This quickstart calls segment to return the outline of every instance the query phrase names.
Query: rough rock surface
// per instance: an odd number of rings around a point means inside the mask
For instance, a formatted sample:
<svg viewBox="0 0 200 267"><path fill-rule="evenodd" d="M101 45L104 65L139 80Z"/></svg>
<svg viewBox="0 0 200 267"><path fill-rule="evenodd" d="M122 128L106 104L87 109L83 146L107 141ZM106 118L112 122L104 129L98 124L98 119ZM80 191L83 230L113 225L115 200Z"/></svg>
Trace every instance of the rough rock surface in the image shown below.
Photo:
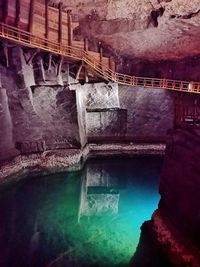
<svg viewBox="0 0 200 267"><path fill-rule="evenodd" d="M167 266L184 267L196 267L200 266L200 232L199 228L200 220L199 211L200 167L199 163L200 151L200 133L199 129L193 129L189 126L175 129L169 132L165 159L160 181L160 192L161 198L158 209L152 216L152 221L145 224L143 228L139 245L135 257L133 257L132 266L138 267L143 266L147 267L154 266L165 266L160 260L166 260L170 262ZM154 259L150 257L148 262L144 256L143 252L148 255L153 250L157 255Z"/></svg>
<svg viewBox="0 0 200 267"><path fill-rule="evenodd" d="M200 176L200 166L199 162L200 152L200 134L199 130L194 130L190 129L179 129L172 131L169 137L164 164L163 171L161 177L160 188L161 200L159 204L159 209L161 213L168 218L177 229L194 244L199 247L200 245L200 232L199 225L200 221L199 210L199 192L200 184L199 180Z"/></svg>
<svg viewBox="0 0 200 267"><path fill-rule="evenodd" d="M189 56L194 56L200 53L199 43L200 39L200 21L200 0L194 0L190 1L186 0L101 0L94 0L96 1L86 0L82 1L78 0L64 0L63 2L67 8L72 9L75 14L77 13L82 22L80 32L84 35L99 39L114 48L120 55L129 55L136 58L142 58L154 60L167 59L177 59ZM53 0L54 3L59 2L58 0Z"/></svg>
<svg viewBox="0 0 200 267"><path fill-rule="evenodd" d="M142 141L164 141L167 130L172 127L174 118L173 107L174 94L168 91L152 89L147 95L146 90L119 86L114 83L101 83L80 85L77 81L67 81L65 76L63 81L63 85L58 85L56 79L56 74L52 72L48 81L44 80L39 82L35 77L36 73L34 68L36 63L40 62L40 73L46 74L42 70L41 57L35 58L33 64L27 64L23 51L20 47L14 46L9 49L9 67L0 66L1 73L0 110L0 120L2 127L0 130L0 160L5 160L20 153L25 153L25 154L65 148L79 148L84 145L89 141L111 142L116 141L125 142L123 141L134 142L139 138Z"/></svg>
<svg viewBox="0 0 200 267"><path fill-rule="evenodd" d="M149 140L154 140L156 141L165 139L167 130L173 128L174 118L174 93L169 91L154 89L134 88L123 86L119 86L119 99L121 107L127 109L127 127L126 138L136 140L144 139Z"/></svg>
<svg viewBox="0 0 200 267"><path fill-rule="evenodd" d="M159 155L163 156L165 152L165 144L135 144L127 145L123 144L111 145L104 145L88 144L82 150L78 149L54 150L41 153L26 155L20 155L14 158L13 160L4 162L1 166L0 171L0 184L10 180L13 176L15 180L18 173L25 172L33 172L42 171L46 174L57 172L68 169L69 171L69 167L76 168L76 164L81 165L86 158L90 155L122 155L122 150L124 155Z"/></svg>

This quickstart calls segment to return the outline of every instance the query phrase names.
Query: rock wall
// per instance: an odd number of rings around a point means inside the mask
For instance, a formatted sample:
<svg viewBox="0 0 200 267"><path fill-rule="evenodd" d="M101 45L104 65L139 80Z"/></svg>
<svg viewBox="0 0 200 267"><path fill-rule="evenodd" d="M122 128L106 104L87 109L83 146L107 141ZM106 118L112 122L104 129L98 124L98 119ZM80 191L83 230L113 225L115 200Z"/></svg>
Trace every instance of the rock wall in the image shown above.
<svg viewBox="0 0 200 267"><path fill-rule="evenodd" d="M157 211L154 213L150 222L146 222L142 227L142 231L140 240L137 251L132 260L132 267L138 267L142 266L149 267L153 266L160 267L166 266L183 267L196 267L200 266L200 231L199 227L200 221L199 210L200 170L199 160L200 154L200 129L189 126L185 126L169 131L168 136L166 154L160 181L160 190L161 199ZM147 261L147 254L149 256ZM154 258L152 255L156 255Z"/></svg>
<svg viewBox="0 0 200 267"><path fill-rule="evenodd" d="M0 159L2 160L20 153L25 153L40 152L51 149L81 147L80 140L76 100L76 96L75 92L69 90L68 86L40 86L35 84L34 71L32 65L27 63L22 49L14 46L9 48L9 67L0 66L2 88L0 94L1 114L0 119L2 127L0 133L0 141L1 145L0 154Z"/></svg>
<svg viewBox="0 0 200 267"><path fill-rule="evenodd" d="M82 132L87 138L88 141L98 142L99 141L103 142L118 141L123 141L126 131L127 118L126 109L121 109L120 106L118 92L118 85L114 83L98 83L94 84L87 84L82 86L76 84L71 86L72 89L76 90L78 104L80 102L79 106L82 106L79 119L82 125L86 126L81 126Z"/></svg>
<svg viewBox="0 0 200 267"><path fill-rule="evenodd" d="M167 129L171 128L173 124L173 93L162 90L156 90L138 89L119 86L114 83L102 83L80 85L77 81L69 77L69 66L65 63L59 74L57 72L60 60L59 57L52 59L57 62L56 68L52 68L50 73L46 68L45 57L43 53L36 55L31 63L28 59L34 54L34 51L25 52L18 46L9 47L9 67L0 66L2 88L0 94L1 109L0 120L3 126L0 131L1 154L0 158L5 159L20 153L27 153L42 152L46 150L69 148L79 148L84 146L88 141L97 142L132 141L143 140L152 141L164 140ZM5 58L1 53L0 57Z"/></svg>
<svg viewBox="0 0 200 267"><path fill-rule="evenodd" d="M167 218L180 233L198 247L200 247L200 231L199 226L200 222L199 209L200 167L199 161L200 153L200 130L192 130L189 126L188 128L178 129L170 132L168 139L165 161L161 178L160 187L161 200L159 204L159 210L161 214Z"/></svg>
<svg viewBox="0 0 200 267"><path fill-rule="evenodd" d="M13 156L12 155L18 154L14 147L13 140L13 131L11 115L10 113L8 101L8 97L5 88L1 88L0 91L0 126L1 124L0 131L0 160L2 159L6 159Z"/></svg>
<svg viewBox="0 0 200 267"><path fill-rule="evenodd" d="M148 89L136 88L124 86L119 86L119 100L121 107L127 109L127 127L126 140L145 140L154 141L165 140L167 130L173 128L174 120L174 93L168 91L157 89Z"/></svg>
<svg viewBox="0 0 200 267"><path fill-rule="evenodd" d="M117 54L126 55L136 58L153 60L169 59L176 60L183 57L199 55L199 49L198 45L199 39L198 35L199 15L199 0L194 0L190 2L186 0L167 1L169 0L153 0L149 1L137 0L114 0L116 1L99 0L93 1L89 0L85 1L75 0L68 1L64 0L64 4L73 9L77 13L82 21L80 28L81 34L91 37L89 39L95 38L100 40L114 49ZM53 2L58 2L58 0L53 0Z"/></svg>

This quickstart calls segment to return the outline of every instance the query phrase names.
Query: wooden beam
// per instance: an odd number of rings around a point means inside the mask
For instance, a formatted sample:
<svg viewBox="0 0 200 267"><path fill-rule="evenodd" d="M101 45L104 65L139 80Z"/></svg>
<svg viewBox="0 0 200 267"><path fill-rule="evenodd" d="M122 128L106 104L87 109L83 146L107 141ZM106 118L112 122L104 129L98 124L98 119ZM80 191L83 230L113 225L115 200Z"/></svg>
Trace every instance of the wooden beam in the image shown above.
<svg viewBox="0 0 200 267"><path fill-rule="evenodd" d="M61 1L59 4L59 26L58 37L58 41L61 46L62 43L62 5L63 5Z"/></svg>
<svg viewBox="0 0 200 267"><path fill-rule="evenodd" d="M100 63L102 63L103 55L103 49L101 45L101 42L100 45L99 49L100 57Z"/></svg>
<svg viewBox="0 0 200 267"><path fill-rule="evenodd" d="M84 66L89 70L93 72L93 74L94 72L96 76L99 77L100 81L105 80L103 81L109 82L109 79L105 77L101 77L103 76L99 73L97 73L99 72L88 65Z"/></svg>
<svg viewBox="0 0 200 267"><path fill-rule="evenodd" d="M68 45L71 46L72 44L73 29L72 28L72 17L71 12L73 11L69 10L67 11L68 19Z"/></svg>
<svg viewBox="0 0 200 267"><path fill-rule="evenodd" d="M84 49L87 53L88 49L88 38L84 38Z"/></svg>
<svg viewBox="0 0 200 267"><path fill-rule="evenodd" d="M57 76L61 75L62 66L64 57L62 56L60 56L60 57L57 69Z"/></svg>
<svg viewBox="0 0 200 267"><path fill-rule="evenodd" d="M49 6L48 3L49 5L49 0L45 0L45 38L48 39L49 37Z"/></svg>
<svg viewBox="0 0 200 267"><path fill-rule="evenodd" d="M43 59L41 57L39 60L39 65L41 72L41 76L43 83L45 80L45 72L43 63Z"/></svg>
<svg viewBox="0 0 200 267"><path fill-rule="evenodd" d="M28 59L27 61L26 59L26 62L29 66L30 62L31 64L33 59L40 51L40 49L36 49L30 56Z"/></svg>
<svg viewBox="0 0 200 267"><path fill-rule="evenodd" d="M6 25L8 21L8 9L9 11L8 6L8 0L3 0L3 21Z"/></svg>
<svg viewBox="0 0 200 267"><path fill-rule="evenodd" d="M113 62L112 57L109 57L109 69L113 70Z"/></svg>
<svg viewBox="0 0 200 267"><path fill-rule="evenodd" d="M47 72L50 73L52 65L52 55L50 52L48 55L48 67Z"/></svg>
<svg viewBox="0 0 200 267"><path fill-rule="evenodd" d="M89 81L88 72L86 67L84 67L84 75L85 83L88 83Z"/></svg>
<svg viewBox="0 0 200 267"><path fill-rule="evenodd" d="M82 71L83 63L82 61L78 68L75 79L78 80L80 75L81 69Z"/></svg>
<svg viewBox="0 0 200 267"><path fill-rule="evenodd" d="M16 12L15 27L17 27L18 28L20 23L21 9L21 0L16 0Z"/></svg>
<svg viewBox="0 0 200 267"><path fill-rule="evenodd" d="M34 14L35 0L30 0L30 3L29 16L28 31L28 32L32 33L33 27L33 22Z"/></svg>

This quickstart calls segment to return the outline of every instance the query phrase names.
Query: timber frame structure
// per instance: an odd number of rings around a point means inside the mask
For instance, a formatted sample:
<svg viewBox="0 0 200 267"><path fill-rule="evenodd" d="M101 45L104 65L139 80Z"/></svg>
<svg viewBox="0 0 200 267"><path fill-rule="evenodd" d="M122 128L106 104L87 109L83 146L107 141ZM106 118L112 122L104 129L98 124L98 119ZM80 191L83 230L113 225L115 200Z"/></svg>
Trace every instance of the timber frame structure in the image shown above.
<svg viewBox="0 0 200 267"><path fill-rule="evenodd" d="M115 63L112 58L103 56L103 52L101 48L99 52L89 51L87 38L83 41L77 41L73 39L73 29L77 27L80 23L72 21L71 9L66 12L62 11L62 4L59 4L58 8L48 6L48 0L14 0L16 1L15 5L7 0L0 0L0 7L1 11L0 18L0 38L2 38L19 44L27 47L39 49L50 53L62 56L66 60L79 64L79 68L76 77L78 79L83 66L93 72L102 80L115 82L119 84L147 88L159 88L182 92L196 93L200 93L200 82L192 82L164 79L138 77L117 73Z"/></svg>

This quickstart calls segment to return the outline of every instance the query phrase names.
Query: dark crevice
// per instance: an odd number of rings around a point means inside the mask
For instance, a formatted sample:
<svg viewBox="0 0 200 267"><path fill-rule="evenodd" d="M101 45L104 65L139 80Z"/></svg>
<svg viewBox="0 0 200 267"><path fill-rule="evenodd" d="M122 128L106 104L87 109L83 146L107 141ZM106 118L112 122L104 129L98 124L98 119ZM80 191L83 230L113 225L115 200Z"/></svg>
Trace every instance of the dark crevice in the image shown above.
<svg viewBox="0 0 200 267"><path fill-rule="evenodd" d="M190 19L195 16L199 14L200 13L200 9L195 12L189 13L190 14L180 15L176 15L174 14L170 16L171 19L175 18L186 19Z"/></svg>
<svg viewBox="0 0 200 267"><path fill-rule="evenodd" d="M157 0L159 4L162 2L167 2L165 3L172 2L172 0Z"/></svg>
<svg viewBox="0 0 200 267"><path fill-rule="evenodd" d="M150 17L154 27L158 27L158 17L160 17L164 14L165 8L163 7L158 8L160 9L152 10L151 13Z"/></svg>

